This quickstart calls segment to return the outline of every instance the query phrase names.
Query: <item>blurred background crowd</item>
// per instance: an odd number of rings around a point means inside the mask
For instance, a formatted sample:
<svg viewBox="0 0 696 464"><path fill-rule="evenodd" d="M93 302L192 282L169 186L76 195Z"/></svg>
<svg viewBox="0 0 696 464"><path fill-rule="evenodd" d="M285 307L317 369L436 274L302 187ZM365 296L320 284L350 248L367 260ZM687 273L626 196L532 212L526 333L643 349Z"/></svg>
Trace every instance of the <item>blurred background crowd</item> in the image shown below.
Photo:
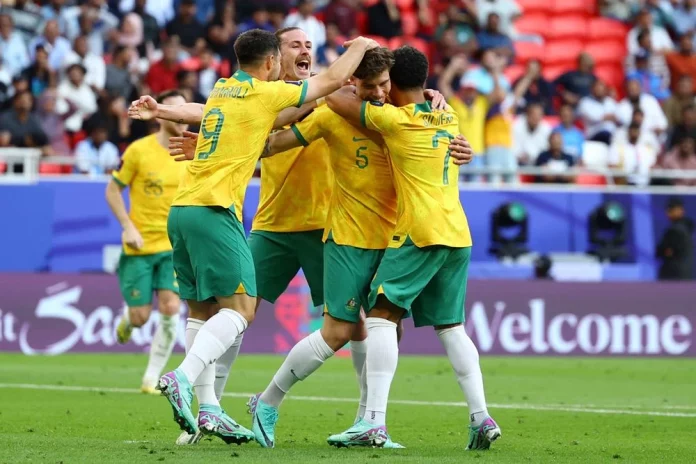
<svg viewBox="0 0 696 464"><path fill-rule="evenodd" d="M427 52L432 66L428 86L442 91L459 116L461 128L478 155L464 175L472 181L601 184L607 182L601 171L609 167L621 173L619 182L636 185L673 184L696 186L696 178L675 179L650 176L654 169L683 171L696 170L696 107L694 97L696 77L696 0L477 0L42 0L3 0L0 12L0 147L34 147L42 150L41 174L82 173L103 174L117 167L126 144L154 130L151 124L128 120L126 106L139 95L179 88L190 101L203 103L219 76L227 76L236 68L232 44L239 34L254 27L273 31L290 25L304 28L313 43L314 71L319 71L343 53L342 42L358 34L369 35L392 49L406 43ZM532 175L523 174L528 167L542 168ZM0 165L0 171L22 169Z"/></svg>

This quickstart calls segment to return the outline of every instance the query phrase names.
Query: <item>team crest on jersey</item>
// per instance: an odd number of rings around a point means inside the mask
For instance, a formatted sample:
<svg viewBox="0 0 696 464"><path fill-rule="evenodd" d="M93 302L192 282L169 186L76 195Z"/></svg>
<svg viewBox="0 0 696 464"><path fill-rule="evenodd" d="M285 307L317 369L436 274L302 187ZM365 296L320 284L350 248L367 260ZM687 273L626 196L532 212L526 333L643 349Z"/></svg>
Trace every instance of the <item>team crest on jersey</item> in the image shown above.
<svg viewBox="0 0 696 464"><path fill-rule="evenodd" d="M131 297L134 298L139 298L141 294L139 290L137 289L132 289L130 293Z"/></svg>
<svg viewBox="0 0 696 464"><path fill-rule="evenodd" d="M355 298L351 298L345 305L345 309L350 312L355 312L358 308L358 303L356 299Z"/></svg>
<svg viewBox="0 0 696 464"><path fill-rule="evenodd" d="M149 196L156 196L158 197L162 195L163 191L162 180L160 179L149 179L151 178L145 180L145 184L144 189L145 193Z"/></svg>

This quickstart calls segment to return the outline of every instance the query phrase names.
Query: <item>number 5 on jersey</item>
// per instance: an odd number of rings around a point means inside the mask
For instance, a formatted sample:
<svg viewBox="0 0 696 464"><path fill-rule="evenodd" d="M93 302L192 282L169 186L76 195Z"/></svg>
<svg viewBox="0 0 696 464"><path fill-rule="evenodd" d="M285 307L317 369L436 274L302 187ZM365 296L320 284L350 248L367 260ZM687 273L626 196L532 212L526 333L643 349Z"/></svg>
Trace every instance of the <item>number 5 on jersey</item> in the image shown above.
<svg viewBox="0 0 696 464"><path fill-rule="evenodd" d="M446 138L448 144L455 138L452 134L445 130L438 130L432 139L432 148L439 148L439 139ZM443 185L449 185L448 172L449 164L451 152L448 148L444 161L443 178Z"/></svg>
<svg viewBox="0 0 696 464"><path fill-rule="evenodd" d="M224 121L224 115L219 108L212 108L203 118L201 124L201 134L206 141L210 140L210 145L207 150L198 153L197 159L202 160L208 159L210 155L214 153L217 148L220 134ZM215 119L215 124L212 130L208 127Z"/></svg>

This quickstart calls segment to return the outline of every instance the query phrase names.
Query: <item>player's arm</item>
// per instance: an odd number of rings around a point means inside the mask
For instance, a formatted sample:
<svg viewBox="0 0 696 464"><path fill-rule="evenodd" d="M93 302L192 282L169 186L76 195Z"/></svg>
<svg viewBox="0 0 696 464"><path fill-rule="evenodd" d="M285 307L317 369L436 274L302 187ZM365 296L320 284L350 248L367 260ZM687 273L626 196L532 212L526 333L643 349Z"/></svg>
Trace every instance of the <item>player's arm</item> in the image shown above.
<svg viewBox="0 0 696 464"><path fill-rule="evenodd" d="M326 103L330 109L340 116L357 125L364 126L363 122L361 119L363 101L356 96L355 92L355 88L351 86L346 86L326 97Z"/></svg>
<svg viewBox="0 0 696 464"><path fill-rule="evenodd" d="M271 134L268 138L260 157L263 158L271 157L279 153L282 153L295 148L303 146L302 142L298 138L292 129L287 129Z"/></svg>
<svg viewBox="0 0 696 464"><path fill-rule="evenodd" d="M285 127L300 120L316 109L319 102L318 100L306 103L297 109L293 107L284 109L278 115L274 123L273 128L275 130Z"/></svg>
<svg viewBox="0 0 696 464"><path fill-rule="evenodd" d="M178 105L168 105L158 104L154 98L147 94L132 102L128 110L128 115L131 119L142 120L151 120L156 118L183 124L191 124L195 125L200 124L203 118L204 108L204 104L192 103L186 103Z"/></svg>
<svg viewBox="0 0 696 464"><path fill-rule="evenodd" d="M123 231L122 236L124 243L135 249L141 249L144 243L143 239L139 232L131 220L129 216L123 199L122 192L132 180L135 175L136 171L135 163L126 151L123 158L123 163L119 171L114 172L107 185L105 194L107 203L116 218L119 222Z"/></svg>
<svg viewBox="0 0 696 464"><path fill-rule="evenodd" d="M449 145L450 155L455 165L462 165L469 164L472 160L474 156L474 152L467 139L460 134L451 140Z"/></svg>

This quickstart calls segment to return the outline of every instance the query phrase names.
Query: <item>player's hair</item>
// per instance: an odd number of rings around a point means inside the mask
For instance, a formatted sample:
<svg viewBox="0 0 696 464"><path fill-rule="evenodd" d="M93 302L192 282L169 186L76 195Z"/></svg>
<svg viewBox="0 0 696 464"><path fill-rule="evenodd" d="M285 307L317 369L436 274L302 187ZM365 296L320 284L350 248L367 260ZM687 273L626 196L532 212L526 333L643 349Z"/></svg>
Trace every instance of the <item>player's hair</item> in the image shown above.
<svg viewBox="0 0 696 464"><path fill-rule="evenodd" d="M282 36L287 33L290 32L297 30L302 30L302 29L298 27L292 26L293 27L288 27L282 28L278 30L275 32L275 36L278 40L279 43L283 42L282 41Z"/></svg>
<svg viewBox="0 0 696 464"><path fill-rule="evenodd" d="M253 29L241 34L236 40L234 44L234 49L238 62L240 66L250 66L257 65L271 54L277 55L279 52L279 42L277 37L273 33L258 29Z"/></svg>
<svg viewBox="0 0 696 464"><path fill-rule="evenodd" d="M163 103L165 99L176 97L181 97L185 99L186 101L186 98L180 91L176 90L169 90L161 93L156 97L156 100L159 104Z"/></svg>
<svg viewBox="0 0 696 464"><path fill-rule="evenodd" d="M366 52L361 62L356 70L353 74L357 79L369 79L378 76L385 71L391 70L394 65L394 55L389 49L382 47L376 48Z"/></svg>
<svg viewBox="0 0 696 464"><path fill-rule="evenodd" d="M421 89L424 87L428 74L429 66L428 59L424 54L413 47L409 46L403 46L394 51L394 64L390 71L390 77L392 84L398 89L402 91Z"/></svg>

